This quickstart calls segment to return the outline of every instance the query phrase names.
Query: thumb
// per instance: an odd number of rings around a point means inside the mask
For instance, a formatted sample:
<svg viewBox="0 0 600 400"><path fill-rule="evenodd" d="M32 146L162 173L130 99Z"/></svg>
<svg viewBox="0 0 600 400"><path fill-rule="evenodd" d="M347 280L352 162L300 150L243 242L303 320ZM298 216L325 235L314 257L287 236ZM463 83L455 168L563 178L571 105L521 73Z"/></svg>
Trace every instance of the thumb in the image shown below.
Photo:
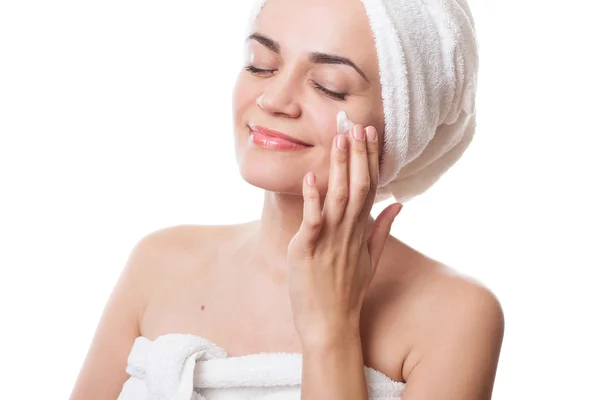
<svg viewBox="0 0 600 400"><path fill-rule="evenodd" d="M367 241L367 246L371 259L371 264L374 269L376 269L392 225L395 219L403 207L402 203L394 203L383 210L379 215L372 225L368 240Z"/></svg>

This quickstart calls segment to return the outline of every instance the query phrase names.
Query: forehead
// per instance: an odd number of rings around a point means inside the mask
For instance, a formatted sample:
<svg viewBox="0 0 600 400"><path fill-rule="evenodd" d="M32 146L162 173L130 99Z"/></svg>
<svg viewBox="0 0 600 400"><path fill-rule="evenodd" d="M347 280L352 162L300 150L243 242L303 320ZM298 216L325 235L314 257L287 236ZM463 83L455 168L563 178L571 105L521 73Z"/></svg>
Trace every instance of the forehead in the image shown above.
<svg viewBox="0 0 600 400"><path fill-rule="evenodd" d="M263 8L259 15L255 25L255 30L278 42L281 46L283 55L287 54L291 55L312 52L330 53L351 58L355 62L369 70L377 67L377 58L373 36L365 10L360 0L266 0Z"/></svg>

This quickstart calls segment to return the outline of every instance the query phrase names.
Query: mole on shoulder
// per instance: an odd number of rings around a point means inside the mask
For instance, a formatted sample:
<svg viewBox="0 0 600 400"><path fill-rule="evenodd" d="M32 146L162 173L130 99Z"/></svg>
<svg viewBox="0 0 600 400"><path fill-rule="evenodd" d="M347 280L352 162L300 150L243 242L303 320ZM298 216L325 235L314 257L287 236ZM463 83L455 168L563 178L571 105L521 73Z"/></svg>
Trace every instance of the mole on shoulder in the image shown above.
<svg viewBox="0 0 600 400"><path fill-rule="evenodd" d="M201 307L201 310L204 310L205 308L205 307L203 304Z"/></svg>

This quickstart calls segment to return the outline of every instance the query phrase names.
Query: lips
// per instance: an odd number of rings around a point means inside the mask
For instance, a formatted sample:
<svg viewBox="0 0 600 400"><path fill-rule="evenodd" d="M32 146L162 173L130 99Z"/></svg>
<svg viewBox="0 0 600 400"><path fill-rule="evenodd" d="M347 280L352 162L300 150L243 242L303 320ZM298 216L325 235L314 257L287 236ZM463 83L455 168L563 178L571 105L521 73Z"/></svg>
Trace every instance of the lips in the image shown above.
<svg viewBox="0 0 600 400"><path fill-rule="evenodd" d="M267 138L272 138L277 141L284 141L293 144L306 147L312 147L312 145L278 131L270 129L260 126L256 126L250 125L249 127L252 133L256 133L260 136L269 137Z"/></svg>

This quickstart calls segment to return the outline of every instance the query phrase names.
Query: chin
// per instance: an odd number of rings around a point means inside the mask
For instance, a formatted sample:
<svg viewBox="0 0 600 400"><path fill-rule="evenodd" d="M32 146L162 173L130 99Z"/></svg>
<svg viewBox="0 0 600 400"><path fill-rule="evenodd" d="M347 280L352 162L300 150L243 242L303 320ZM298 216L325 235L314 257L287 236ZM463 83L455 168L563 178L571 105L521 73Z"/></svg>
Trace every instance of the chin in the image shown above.
<svg viewBox="0 0 600 400"><path fill-rule="evenodd" d="M302 195L302 182L304 175L303 170L293 166L288 163L283 159L278 160L274 159L268 160L269 157L255 157L255 154L246 154L238 158L239 171L242 178L249 184L262 189L273 192L298 195Z"/></svg>
<svg viewBox="0 0 600 400"><path fill-rule="evenodd" d="M316 173L323 158L322 153L316 148L305 151L288 151L268 150L249 143L247 133L243 131L235 135L235 152L240 174L245 181L254 186L271 192L301 195L304 175L311 169Z"/></svg>

